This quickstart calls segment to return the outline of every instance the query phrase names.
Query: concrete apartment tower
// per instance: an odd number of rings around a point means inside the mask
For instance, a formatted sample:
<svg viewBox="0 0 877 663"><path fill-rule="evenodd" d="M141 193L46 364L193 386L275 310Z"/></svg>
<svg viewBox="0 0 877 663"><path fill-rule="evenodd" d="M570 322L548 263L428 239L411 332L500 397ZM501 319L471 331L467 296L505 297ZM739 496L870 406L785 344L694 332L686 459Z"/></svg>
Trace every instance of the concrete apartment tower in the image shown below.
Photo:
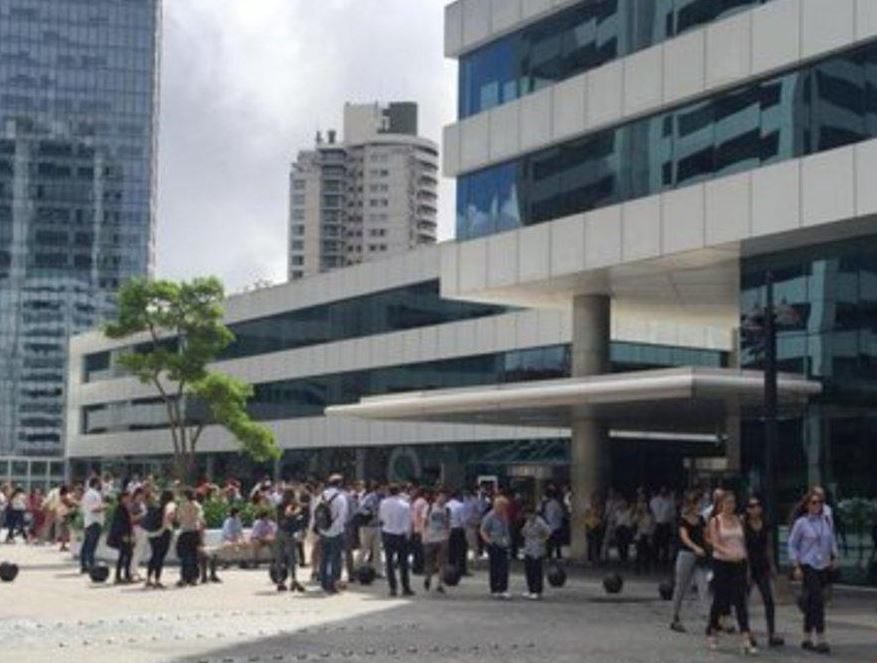
<svg viewBox="0 0 877 663"><path fill-rule="evenodd" d="M294 280L325 271L401 253L436 240L438 169L438 149L434 142L418 136L418 108L415 103L399 102L383 106L379 104L345 104L342 141L334 130L317 134L315 148L299 153L290 173L290 200L288 277Z"/></svg>

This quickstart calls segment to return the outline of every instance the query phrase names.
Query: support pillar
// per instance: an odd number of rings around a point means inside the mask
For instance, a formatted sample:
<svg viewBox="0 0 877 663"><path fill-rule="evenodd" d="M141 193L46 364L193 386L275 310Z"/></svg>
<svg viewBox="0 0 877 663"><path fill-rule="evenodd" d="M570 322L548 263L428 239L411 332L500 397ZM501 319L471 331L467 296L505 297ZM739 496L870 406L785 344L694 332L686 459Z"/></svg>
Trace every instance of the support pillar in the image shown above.
<svg viewBox="0 0 877 663"><path fill-rule="evenodd" d="M572 426L570 480L573 499L571 521L571 548L570 553L573 558L584 558L588 552L584 524L584 515L594 493L602 492L609 486L611 478L611 461L608 434L605 426L584 407L574 412ZM580 296L575 299L573 306L572 377L585 377L604 374L609 371L609 356L611 333L610 324L611 304L608 296Z"/></svg>

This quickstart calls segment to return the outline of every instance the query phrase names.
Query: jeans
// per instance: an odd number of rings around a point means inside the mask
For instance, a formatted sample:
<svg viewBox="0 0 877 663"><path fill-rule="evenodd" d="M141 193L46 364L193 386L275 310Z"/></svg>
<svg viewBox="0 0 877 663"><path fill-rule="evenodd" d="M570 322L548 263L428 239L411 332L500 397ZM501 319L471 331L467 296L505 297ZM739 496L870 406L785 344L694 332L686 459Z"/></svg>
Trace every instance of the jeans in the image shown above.
<svg viewBox="0 0 877 663"><path fill-rule="evenodd" d="M731 606L735 609L739 630L743 633L749 633L748 611L746 599L747 577L747 562L731 562L713 559L714 581L714 597L710 613L709 625L707 629L707 634L714 634L720 632L720 619L722 615L729 614Z"/></svg>
<svg viewBox="0 0 877 663"><path fill-rule="evenodd" d="M489 572L490 590L492 594L507 592L509 579L509 552L508 548L489 543L487 547L490 568Z"/></svg>
<svg viewBox="0 0 877 663"><path fill-rule="evenodd" d="M102 527L99 523L94 523L85 528L84 537L80 553L80 563L82 571L89 571L95 564L95 554L102 531Z"/></svg>
<svg viewBox="0 0 877 663"><path fill-rule="evenodd" d="M160 535L149 539L151 550L151 556L148 562L147 571L147 579L152 578L158 583L160 580L166 556L170 547L171 537L171 531L167 530Z"/></svg>
<svg viewBox="0 0 877 663"><path fill-rule="evenodd" d="M199 573L198 555L199 533L196 531L185 531L179 534L177 545L177 554L180 560L180 581L187 584L193 584L197 581Z"/></svg>
<svg viewBox="0 0 877 663"><path fill-rule="evenodd" d="M383 533L382 537L385 554L385 563L386 573L390 589L394 594L397 590L396 567L398 566L402 587L405 592L410 592L410 583L408 557L409 551L409 543L406 537L402 535Z"/></svg>
<svg viewBox="0 0 877 663"><path fill-rule="evenodd" d="M543 565L543 557L532 557L525 554L524 561L525 573L528 591L529 593L540 595L543 593L544 582Z"/></svg>
<svg viewBox="0 0 877 663"><path fill-rule="evenodd" d="M641 535L636 538L635 545L636 554L635 567L635 572L638 574L650 571L652 567L653 555L653 550L650 538L646 535Z"/></svg>
<svg viewBox="0 0 877 663"><path fill-rule="evenodd" d="M767 631L769 636L775 635L775 602L772 594L771 577L770 569L759 569L753 568L750 573L752 584L757 587L761 595L764 606L767 625Z"/></svg>
<svg viewBox="0 0 877 663"><path fill-rule="evenodd" d="M821 636L825 631L825 589L828 584L828 572L824 570L819 570L807 565L802 565L803 579L804 633L808 635L814 631Z"/></svg>
<svg viewBox="0 0 877 663"><path fill-rule="evenodd" d="M275 540L274 563L276 567L281 569L285 568L288 572L291 583L296 583L296 572L298 551L295 535L287 532L278 531Z"/></svg>
<svg viewBox="0 0 877 663"><path fill-rule="evenodd" d="M563 531L562 527L552 531L547 542L547 555L548 559L555 558L559 560L562 559L562 553Z"/></svg>
<svg viewBox="0 0 877 663"><path fill-rule="evenodd" d="M450 531L449 546L449 560L451 564L455 566L459 574L463 575L467 574L467 542L464 528L452 528Z"/></svg>
<svg viewBox="0 0 877 663"><path fill-rule="evenodd" d="M692 582L696 584L699 602L699 610L701 618L706 619L709 593L709 584L708 580L709 568L703 563L698 564L698 557L690 550L680 549L676 559L674 592L673 597L673 621L679 621L682 603L688 593Z"/></svg>
<svg viewBox="0 0 877 663"><path fill-rule="evenodd" d="M410 542L411 562L411 573L418 575L423 574L424 570L424 548L422 540L422 534L418 533L414 533Z"/></svg>
<svg viewBox="0 0 877 663"><path fill-rule="evenodd" d="M660 523L656 525L654 535L654 547L655 559L659 565L668 565L670 561L671 544L673 539L673 532L671 523Z"/></svg>
<svg viewBox="0 0 877 663"><path fill-rule="evenodd" d="M119 547L115 573L115 581L123 580L131 581L131 563L134 546L133 542L122 542Z"/></svg>
<svg viewBox="0 0 877 663"><path fill-rule="evenodd" d="M321 586L325 592L332 592L336 591L336 583L340 580L341 574L341 564L342 550L344 543L344 534L330 537L323 535L320 536L321 550L319 578Z"/></svg>

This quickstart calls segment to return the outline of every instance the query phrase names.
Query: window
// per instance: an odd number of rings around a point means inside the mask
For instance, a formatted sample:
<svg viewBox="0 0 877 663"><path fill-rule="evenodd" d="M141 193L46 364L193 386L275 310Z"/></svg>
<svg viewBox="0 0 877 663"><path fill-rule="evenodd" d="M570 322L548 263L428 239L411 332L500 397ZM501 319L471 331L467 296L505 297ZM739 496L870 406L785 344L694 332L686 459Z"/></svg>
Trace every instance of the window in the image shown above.
<svg viewBox="0 0 877 663"><path fill-rule="evenodd" d="M303 194L294 194L292 197L292 204L298 206L304 206L306 203L306 196Z"/></svg>
<svg viewBox="0 0 877 663"><path fill-rule="evenodd" d="M588 0L546 18L463 56L460 61L459 88L459 115L462 119L516 99L614 60L662 42L684 32L764 3L770 0Z"/></svg>
<svg viewBox="0 0 877 663"><path fill-rule="evenodd" d="M457 189L457 238L464 240L580 213L727 175L877 137L877 115L869 110L877 107L877 43L720 94L713 97L579 138L461 177Z"/></svg>
<svg viewBox="0 0 877 663"><path fill-rule="evenodd" d="M304 249L304 242L300 240L296 240L292 242L291 246L292 250L297 251L305 250Z"/></svg>
<svg viewBox="0 0 877 663"><path fill-rule="evenodd" d="M306 181L301 179L293 180L293 190L298 191L302 191L306 189Z"/></svg>
<svg viewBox="0 0 877 663"><path fill-rule="evenodd" d="M293 225L291 228L291 232L293 236L305 236L305 227L302 225Z"/></svg>
<svg viewBox="0 0 877 663"><path fill-rule="evenodd" d="M303 266L304 264L304 257L302 256L296 255L291 257L291 264L294 266Z"/></svg>

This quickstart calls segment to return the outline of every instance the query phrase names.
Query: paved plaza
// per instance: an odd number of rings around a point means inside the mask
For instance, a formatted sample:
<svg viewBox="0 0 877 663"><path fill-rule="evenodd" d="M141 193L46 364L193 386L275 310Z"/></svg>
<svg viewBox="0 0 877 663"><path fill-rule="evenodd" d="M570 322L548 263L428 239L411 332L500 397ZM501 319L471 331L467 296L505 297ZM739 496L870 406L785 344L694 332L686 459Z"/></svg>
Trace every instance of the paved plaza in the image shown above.
<svg viewBox="0 0 877 663"><path fill-rule="evenodd" d="M0 557L19 563L22 573L13 584L0 584L0 660L18 663L171 663L239 663L255 661L461 661L638 663L726 661L737 657L737 637L725 639L719 652L706 651L697 619L690 619L692 634L678 635L667 630L669 604L658 600L654 582L628 581L620 597L606 596L597 577L575 576L562 589L551 592L543 602L497 602L486 596L486 579L481 572L443 597L421 591L413 600L388 599L384 582L327 598L316 592L304 596L276 593L264 570L227 570L222 585L148 592L136 586L91 585L67 557L47 548L0 547ZM830 609L830 629L835 661L866 663L877 661L877 594L856 593L842 596ZM792 645L782 650L761 651L764 660L793 662L821 659L797 649L797 616L793 607L780 608L780 625ZM763 623L760 610L755 610L754 622L759 629ZM518 573L512 581L519 592L523 581ZM177 569L169 569L168 580L175 579Z"/></svg>

